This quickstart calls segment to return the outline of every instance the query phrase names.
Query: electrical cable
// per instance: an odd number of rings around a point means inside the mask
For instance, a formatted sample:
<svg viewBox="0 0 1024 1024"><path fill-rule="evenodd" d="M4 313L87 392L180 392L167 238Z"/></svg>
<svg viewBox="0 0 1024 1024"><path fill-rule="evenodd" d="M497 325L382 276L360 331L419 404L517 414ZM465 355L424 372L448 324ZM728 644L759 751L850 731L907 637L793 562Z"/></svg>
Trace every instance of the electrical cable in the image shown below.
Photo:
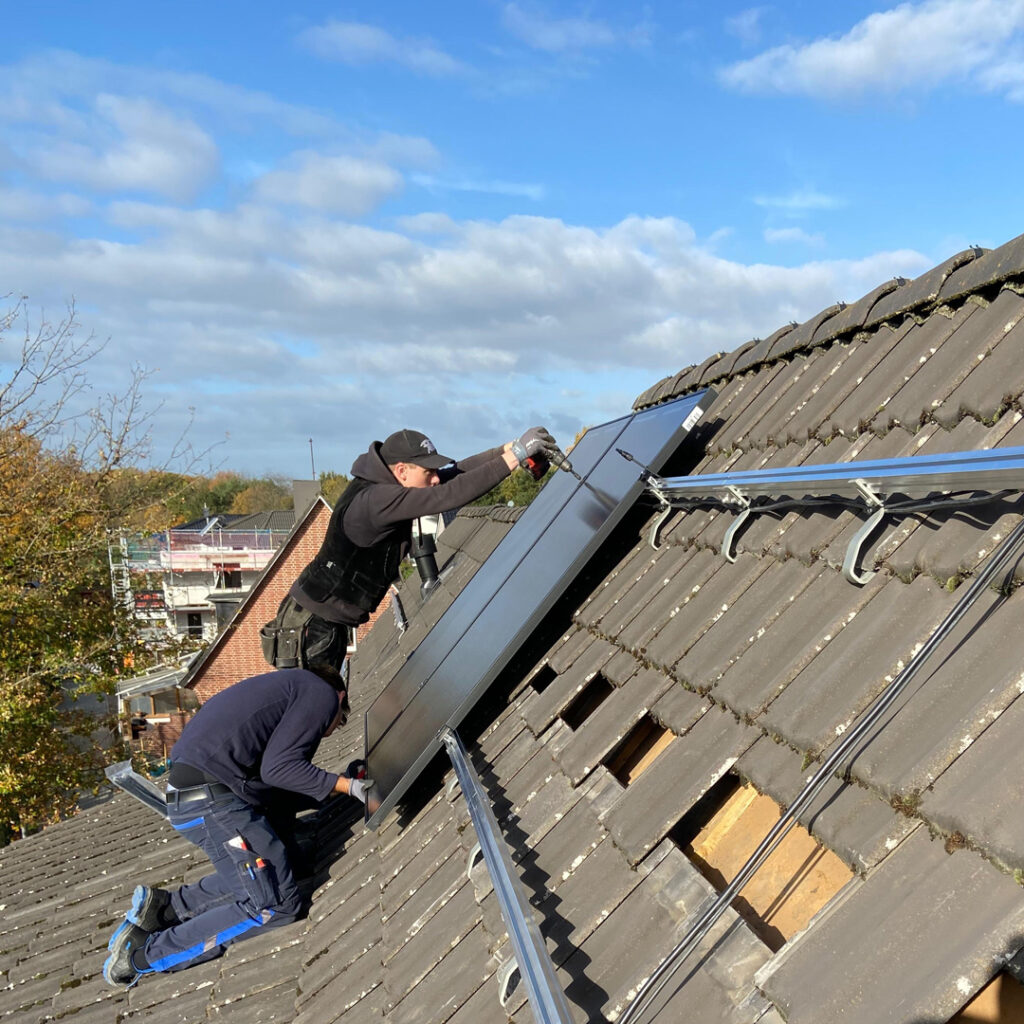
<svg viewBox="0 0 1024 1024"><path fill-rule="evenodd" d="M904 668L876 699L863 717L844 737L769 832L729 885L719 895L641 987L636 997L621 1018L619 1024L634 1024L660 993L681 964L710 930L737 894L781 841L800 815L818 794L853 747L882 717L912 680L924 663L961 620L995 576L1006 567L1024 543L1024 519L1004 540L955 605Z"/></svg>

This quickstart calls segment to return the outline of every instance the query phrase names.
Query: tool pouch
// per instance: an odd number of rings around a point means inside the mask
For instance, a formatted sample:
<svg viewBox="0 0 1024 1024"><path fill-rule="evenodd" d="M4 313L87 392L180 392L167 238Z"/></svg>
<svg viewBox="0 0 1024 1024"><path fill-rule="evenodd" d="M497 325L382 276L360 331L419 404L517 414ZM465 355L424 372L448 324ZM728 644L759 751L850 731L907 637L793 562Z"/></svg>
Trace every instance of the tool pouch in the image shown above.
<svg viewBox="0 0 1024 1024"><path fill-rule="evenodd" d="M224 846L236 868L242 889L247 895L256 912L276 905L279 900L272 867L255 853L240 834L225 842Z"/></svg>
<svg viewBox="0 0 1024 1024"><path fill-rule="evenodd" d="M304 667L302 652L302 643L306 625L311 617L311 613L299 607L293 599L286 597L280 605L276 618L262 627L260 631L261 650L266 661L271 665L279 669Z"/></svg>

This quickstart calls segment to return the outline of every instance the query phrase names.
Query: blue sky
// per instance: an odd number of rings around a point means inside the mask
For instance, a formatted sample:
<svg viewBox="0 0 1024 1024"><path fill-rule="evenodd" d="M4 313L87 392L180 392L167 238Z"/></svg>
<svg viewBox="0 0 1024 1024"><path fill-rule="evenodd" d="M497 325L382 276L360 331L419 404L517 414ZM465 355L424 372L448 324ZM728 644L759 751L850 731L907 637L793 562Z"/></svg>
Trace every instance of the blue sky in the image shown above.
<svg viewBox="0 0 1024 1024"><path fill-rule="evenodd" d="M0 80L0 294L27 295L30 309L56 315L73 297L83 327L109 342L91 366L96 392L121 389L133 362L148 367L156 452L162 453L193 415L192 438L199 445L220 441L215 461L248 472L307 476L312 436L318 469L345 470L368 442L404 425L426 430L444 453L458 455L505 440L538 421L564 436L627 411L636 394L664 375L864 293L895 273L912 277L970 244L997 246L1023 230L1018 172L1024 140L1024 0L928 0L906 3L651 3L633 10L604 2L273 3L210 2L8 5Z"/></svg>

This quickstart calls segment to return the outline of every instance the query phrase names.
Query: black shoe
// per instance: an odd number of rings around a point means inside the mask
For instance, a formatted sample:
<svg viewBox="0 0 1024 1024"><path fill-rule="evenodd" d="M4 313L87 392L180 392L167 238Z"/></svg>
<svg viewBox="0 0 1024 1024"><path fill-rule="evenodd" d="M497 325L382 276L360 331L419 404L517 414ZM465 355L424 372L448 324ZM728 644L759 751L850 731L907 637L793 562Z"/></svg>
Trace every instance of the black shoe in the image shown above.
<svg viewBox="0 0 1024 1024"><path fill-rule="evenodd" d="M132 953L143 948L150 933L137 925L125 919L109 940L108 947L110 954L103 966L103 978L112 986L132 986L142 974L132 963Z"/></svg>
<svg viewBox="0 0 1024 1024"><path fill-rule="evenodd" d="M160 931L180 922L171 907L171 894L163 889L138 885L134 890L132 904L126 916L126 920L148 932Z"/></svg>

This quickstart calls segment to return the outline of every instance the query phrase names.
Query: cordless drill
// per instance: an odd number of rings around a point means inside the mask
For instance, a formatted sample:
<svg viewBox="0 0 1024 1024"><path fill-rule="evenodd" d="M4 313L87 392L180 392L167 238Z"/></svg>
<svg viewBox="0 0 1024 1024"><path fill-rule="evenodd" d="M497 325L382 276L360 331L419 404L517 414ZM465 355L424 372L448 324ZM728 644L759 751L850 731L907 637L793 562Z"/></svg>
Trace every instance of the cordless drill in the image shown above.
<svg viewBox="0 0 1024 1024"><path fill-rule="evenodd" d="M544 452L539 452L527 458L522 465L531 474L534 479L539 481L547 472L552 462L559 468L569 473L582 483L582 478L575 471L566 456L558 449L554 448Z"/></svg>

